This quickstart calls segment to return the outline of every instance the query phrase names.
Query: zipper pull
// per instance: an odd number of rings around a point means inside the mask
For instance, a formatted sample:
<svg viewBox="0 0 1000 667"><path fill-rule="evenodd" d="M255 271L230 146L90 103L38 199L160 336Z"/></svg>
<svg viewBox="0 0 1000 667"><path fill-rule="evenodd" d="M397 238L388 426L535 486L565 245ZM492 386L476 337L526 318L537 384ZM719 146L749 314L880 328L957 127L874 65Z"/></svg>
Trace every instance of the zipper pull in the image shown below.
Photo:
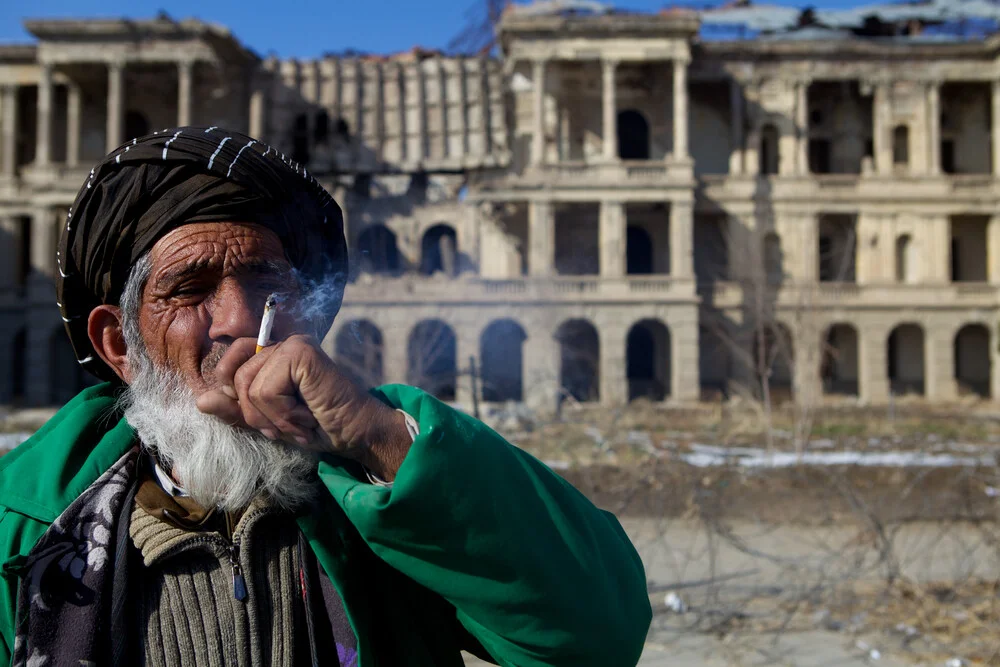
<svg viewBox="0 0 1000 667"><path fill-rule="evenodd" d="M247 596L247 591L245 579L242 570L239 559L239 542L235 540L229 549L231 565L233 573L233 590L235 599L241 601L245 600Z"/></svg>

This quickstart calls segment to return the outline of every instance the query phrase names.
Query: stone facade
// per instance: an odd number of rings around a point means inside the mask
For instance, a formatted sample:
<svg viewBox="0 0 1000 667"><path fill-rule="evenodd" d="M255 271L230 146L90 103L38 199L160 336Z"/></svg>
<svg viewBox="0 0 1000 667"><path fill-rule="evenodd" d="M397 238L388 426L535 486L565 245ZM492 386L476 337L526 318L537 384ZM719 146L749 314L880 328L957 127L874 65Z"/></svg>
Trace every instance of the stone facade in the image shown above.
<svg viewBox="0 0 1000 667"><path fill-rule="evenodd" d="M508 11L499 27L500 57L447 57L423 50L382 57L343 55L308 61L260 60L222 28L193 21L27 21L38 45L0 48L0 402L41 404L62 402L87 381L73 362L53 299L54 250L60 223L91 163L133 135L181 124L229 126L262 138L315 173L343 205L354 266L343 310L323 345L365 382L414 382L458 403L514 401L549 410L568 399L616 405L638 397L681 403L741 393L799 398L884 403L897 394L918 394L935 401L1000 394L1000 207L1000 38L948 44L853 39L839 43L777 38L715 43L698 41L695 14L568 16Z"/></svg>

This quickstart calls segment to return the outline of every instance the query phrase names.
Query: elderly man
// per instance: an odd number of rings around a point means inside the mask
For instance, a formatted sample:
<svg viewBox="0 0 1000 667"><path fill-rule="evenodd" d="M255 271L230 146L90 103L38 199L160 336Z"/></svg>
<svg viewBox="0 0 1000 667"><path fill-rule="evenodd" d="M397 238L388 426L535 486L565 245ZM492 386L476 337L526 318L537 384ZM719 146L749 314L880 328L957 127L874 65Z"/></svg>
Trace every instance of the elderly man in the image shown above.
<svg viewBox="0 0 1000 667"><path fill-rule="evenodd" d="M4 580L0 590L0 652L15 665L461 665L461 649L505 665L635 665L651 616L641 561L614 517L599 510L551 471L483 425L414 388L392 385L369 391L353 384L318 345L341 304L347 263L340 210L326 191L301 168L261 142L217 128L180 128L133 140L95 166L69 214L59 248L58 302L80 364L106 382L79 394L26 443L0 460L0 543ZM256 339L266 298L280 297L273 344L257 350Z"/></svg>

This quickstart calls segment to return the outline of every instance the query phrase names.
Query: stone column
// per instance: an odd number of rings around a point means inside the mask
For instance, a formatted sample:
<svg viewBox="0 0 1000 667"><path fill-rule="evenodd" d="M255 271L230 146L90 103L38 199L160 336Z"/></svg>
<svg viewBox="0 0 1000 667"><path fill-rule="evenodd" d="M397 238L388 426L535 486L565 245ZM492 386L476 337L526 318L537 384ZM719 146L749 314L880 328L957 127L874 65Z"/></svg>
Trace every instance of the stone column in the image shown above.
<svg viewBox="0 0 1000 667"><path fill-rule="evenodd" d="M696 402L700 396L700 374L698 353L699 347L698 308L696 304L689 308L677 309L669 321L670 341L670 398L682 402Z"/></svg>
<svg viewBox="0 0 1000 667"><path fill-rule="evenodd" d="M940 135L940 115L939 82L929 82L927 86L926 96L927 124L928 174L939 175L941 171L940 146L941 142Z"/></svg>
<svg viewBox="0 0 1000 667"><path fill-rule="evenodd" d="M858 331L859 397L864 404L885 404L889 398L888 362L887 357L888 331L882 327L874 328L861 327Z"/></svg>
<svg viewBox="0 0 1000 667"><path fill-rule="evenodd" d="M53 100L52 65L44 63L40 66L37 101L37 119L35 165L39 167L47 167L51 161L52 112Z"/></svg>
<svg viewBox="0 0 1000 667"><path fill-rule="evenodd" d="M12 216L0 217L0 289L12 288L16 285L18 261L17 253L20 248L19 238L20 232L18 221Z"/></svg>
<svg viewBox="0 0 1000 667"><path fill-rule="evenodd" d="M688 124L687 69L687 60L673 60L673 158L684 160L688 159Z"/></svg>
<svg viewBox="0 0 1000 667"><path fill-rule="evenodd" d="M558 342L551 331L543 327L536 327L529 324L523 349L523 398L528 407L543 414L550 414L555 411L560 385L560 351Z"/></svg>
<svg viewBox="0 0 1000 667"><path fill-rule="evenodd" d="M605 59L602 63L603 80L602 93L603 125L602 123L604 158L609 161L617 160L619 151L617 132L616 74L617 62Z"/></svg>
<svg viewBox="0 0 1000 667"><path fill-rule="evenodd" d="M796 117L797 144L796 149L797 173L801 175L809 174L808 149L809 138L808 115L808 82L798 82L795 89L796 95L795 111Z"/></svg>
<svg viewBox="0 0 1000 667"><path fill-rule="evenodd" d="M124 107L123 91L124 85L124 64L120 62L110 62L108 67L107 115L106 136L106 149L109 153L123 143Z"/></svg>
<svg viewBox="0 0 1000 667"><path fill-rule="evenodd" d="M383 323L375 320L383 336L382 358L383 362L383 382L390 384L407 383L408 367L408 343L409 327L397 322L387 321Z"/></svg>
<svg viewBox="0 0 1000 667"><path fill-rule="evenodd" d="M477 398L481 400L481 367L479 339L475 330L467 323L455 326L456 362L457 371L455 401L464 410L472 415L473 401L473 380L470 370L470 356L475 362L477 372L480 376L477 380L476 385L479 390Z"/></svg>
<svg viewBox="0 0 1000 667"><path fill-rule="evenodd" d="M672 278L691 279L693 275L693 203L686 201L679 202L672 201L669 208L670 270Z"/></svg>
<svg viewBox="0 0 1000 667"><path fill-rule="evenodd" d="M616 201L601 201L599 238L600 254L600 273L602 277L622 277L626 271L626 217L624 204Z"/></svg>
<svg viewBox="0 0 1000 667"><path fill-rule="evenodd" d="M1000 81L992 81L991 110L991 135L992 157L992 173L996 176L1000 176Z"/></svg>
<svg viewBox="0 0 1000 667"><path fill-rule="evenodd" d="M744 157L743 145L744 139L744 103L742 87L736 79L730 79L730 140L731 146L729 171L731 175L741 175L745 169L743 163Z"/></svg>
<svg viewBox="0 0 1000 667"><path fill-rule="evenodd" d="M49 208L39 208L34 213L31 220L31 245L30 252L31 270L30 277L37 281L41 281L48 285L53 277L56 267L56 261L55 257L57 241L56 234L56 216L53 210Z"/></svg>
<svg viewBox="0 0 1000 667"><path fill-rule="evenodd" d="M193 72L194 62L189 60L183 60L177 63L178 69L178 116L177 123L180 127L191 125Z"/></svg>
<svg viewBox="0 0 1000 667"><path fill-rule="evenodd" d="M873 148L876 174L884 175L891 173L893 159L889 123L889 84L885 82L879 82L875 85L873 101Z"/></svg>
<svg viewBox="0 0 1000 667"><path fill-rule="evenodd" d="M995 215L990 218L987 227L987 281L995 285L1000 284L1000 215Z"/></svg>
<svg viewBox="0 0 1000 667"><path fill-rule="evenodd" d="M547 276L553 273L555 241L555 228L552 202L531 201L529 205L529 212L528 267L530 276Z"/></svg>
<svg viewBox="0 0 1000 667"><path fill-rule="evenodd" d="M81 92L79 86L74 83L70 83L67 93L67 166L74 167L79 166L80 150L81 108Z"/></svg>
<svg viewBox="0 0 1000 667"><path fill-rule="evenodd" d="M532 62L533 68L533 129L531 149L531 163L536 165L544 162L545 146L545 84L546 62L542 60L537 60Z"/></svg>
<svg viewBox="0 0 1000 667"><path fill-rule="evenodd" d="M250 136L261 141L264 137L265 131L265 91L259 83L253 87L250 98L249 125Z"/></svg>
<svg viewBox="0 0 1000 667"><path fill-rule="evenodd" d="M620 406L628 402L628 389L626 355L626 333L623 320L617 319L600 327L599 332L599 404L606 406Z"/></svg>
<svg viewBox="0 0 1000 667"><path fill-rule="evenodd" d="M782 252L783 263L795 262L795 257L790 255L798 255L802 259L796 279L807 284L814 283L819 280L819 221L817 215L805 214L794 222L799 227L798 231L799 243L798 252ZM792 245L788 243L788 250L792 250ZM856 241L856 248L861 242Z"/></svg>
<svg viewBox="0 0 1000 667"><path fill-rule="evenodd" d="M2 148L2 161L0 161L0 173L6 177L13 177L16 170L16 159L17 155L16 148L18 119L17 98L18 87L14 85L6 85L0 90L3 115L0 124L2 131L2 137L0 137L0 148Z"/></svg>
<svg viewBox="0 0 1000 667"><path fill-rule="evenodd" d="M990 398L995 401L1000 397L1000 339L1000 325L995 323L988 327L990 342L990 390Z"/></svg>
<svg viewBox="0 0 1000 667"><path fill-rule="evenodd" d="M924 358L925 396L929 399L935 401L947 401L954 400L957 396L957 385L955 378L954 331L948 328L941 330L934 327L924 327Z"/></svg>

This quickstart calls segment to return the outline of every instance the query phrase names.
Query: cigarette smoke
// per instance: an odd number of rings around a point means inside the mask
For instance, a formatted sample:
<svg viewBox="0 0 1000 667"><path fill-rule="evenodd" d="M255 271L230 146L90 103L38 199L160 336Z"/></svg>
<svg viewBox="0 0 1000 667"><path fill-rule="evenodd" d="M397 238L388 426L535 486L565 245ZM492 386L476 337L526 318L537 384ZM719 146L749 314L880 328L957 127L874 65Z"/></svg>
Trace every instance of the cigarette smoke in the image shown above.
<svg viewBox="0 0 1000 667"><path fill-rule="evenodd" d="M299 270L293 269L292 274L299 287L294 299L287 295L278 294L278 304L297 320L308 323L320 339L326 335L326 330L339 308L342 301L346 285L346 274L342 272L332 272L323 280L311 279Z"/></svg>

